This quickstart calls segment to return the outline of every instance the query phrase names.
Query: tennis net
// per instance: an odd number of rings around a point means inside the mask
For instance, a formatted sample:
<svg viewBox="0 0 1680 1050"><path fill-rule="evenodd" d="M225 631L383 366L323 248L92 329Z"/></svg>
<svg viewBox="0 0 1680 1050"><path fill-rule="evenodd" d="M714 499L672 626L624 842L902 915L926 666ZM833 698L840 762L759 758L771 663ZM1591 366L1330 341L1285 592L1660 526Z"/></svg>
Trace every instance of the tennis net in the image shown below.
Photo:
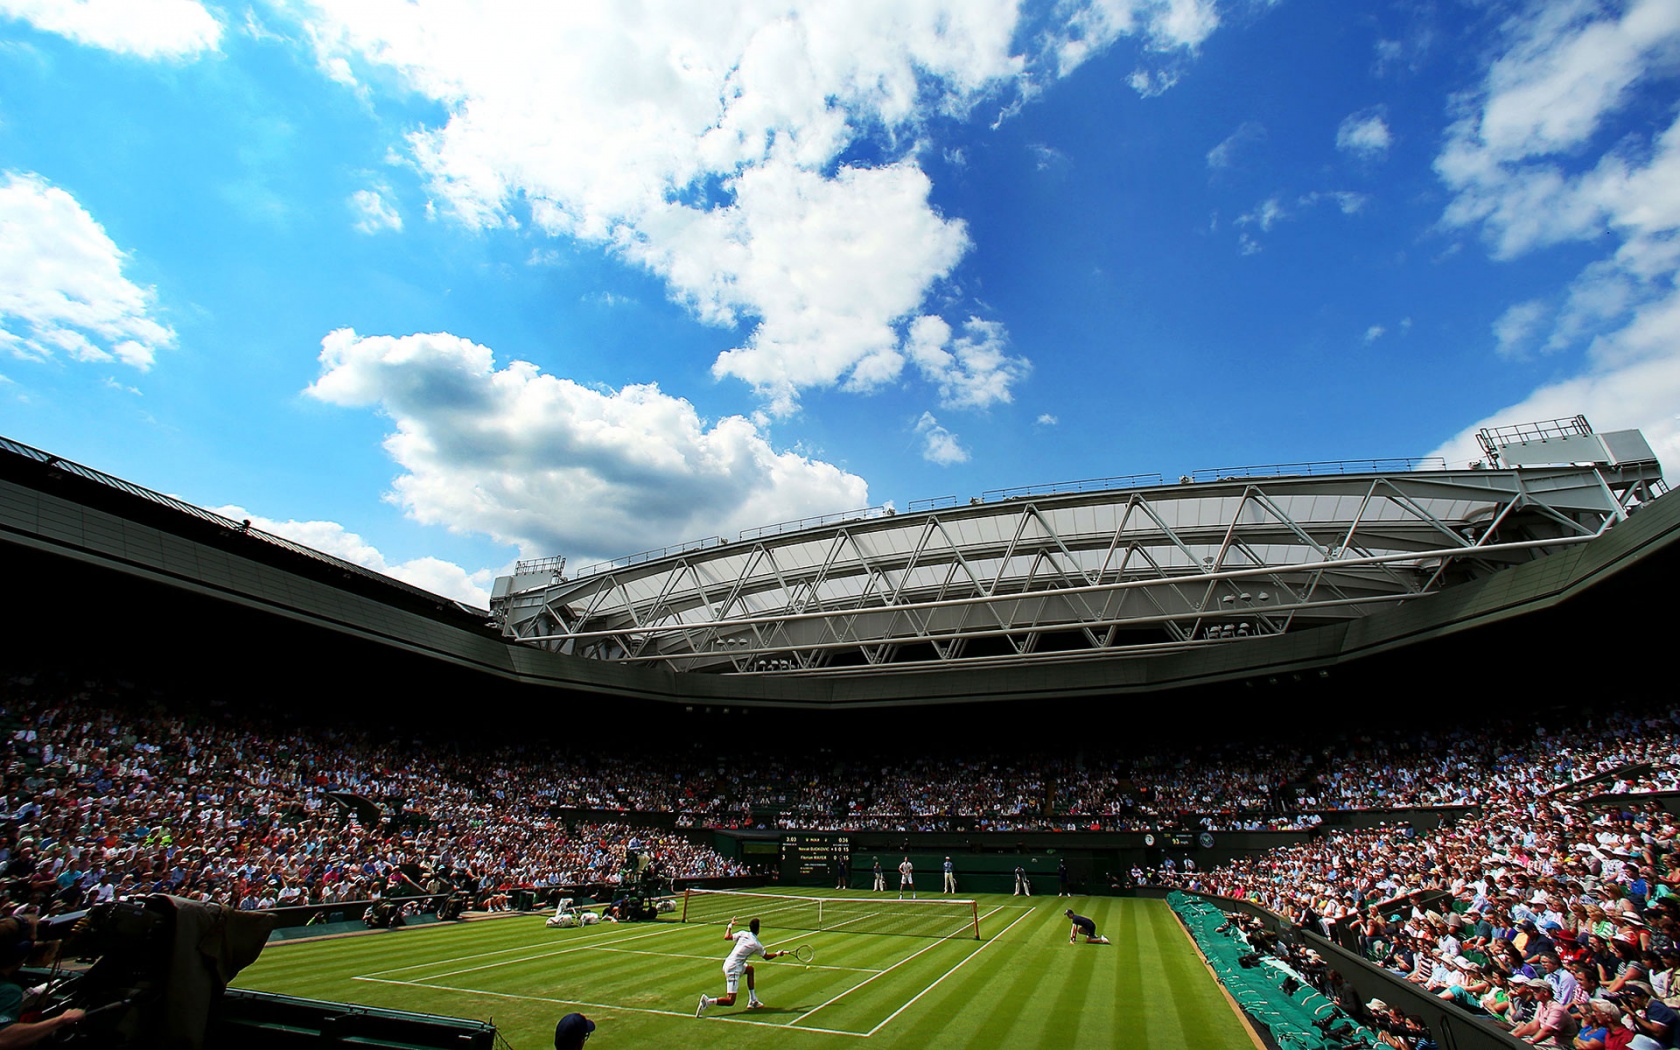
<svg viewBox="0 0 1680 1050"><path fill-rule="evenodd" d="M682 917L683 922L723 924L733 918L741 924L754 917L774 928L946 938L961 937L981 938L977 902L971 899L928 898L920 899L812 897L729 890L690 889L683 894Z"/></svg>

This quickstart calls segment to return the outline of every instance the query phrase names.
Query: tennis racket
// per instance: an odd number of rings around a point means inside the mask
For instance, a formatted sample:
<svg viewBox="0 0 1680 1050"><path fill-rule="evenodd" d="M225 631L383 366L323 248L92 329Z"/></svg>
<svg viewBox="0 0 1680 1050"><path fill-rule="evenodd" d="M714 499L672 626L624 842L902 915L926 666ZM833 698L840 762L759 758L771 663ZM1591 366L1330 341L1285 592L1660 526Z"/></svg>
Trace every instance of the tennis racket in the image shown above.
<svg viewBox="0 0 1680 1050"><path fill-rule="evenodd" d="M793 950L794 957L800 962L808 966L814 960L814 950L810 944L802 944Z"/></svg>

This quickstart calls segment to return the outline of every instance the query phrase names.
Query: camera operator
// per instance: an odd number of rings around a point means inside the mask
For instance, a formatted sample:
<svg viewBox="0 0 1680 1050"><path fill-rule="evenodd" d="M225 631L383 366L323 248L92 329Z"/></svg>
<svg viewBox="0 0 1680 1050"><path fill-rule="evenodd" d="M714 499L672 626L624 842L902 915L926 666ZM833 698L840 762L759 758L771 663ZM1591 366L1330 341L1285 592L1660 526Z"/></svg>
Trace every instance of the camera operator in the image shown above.
<svg viewBox="0 0 1680 1050"><path fill-rule="evenodd" d="M0 920L0 1050L33 1045L60 1029L77 1023L84 1017L84 1010L70 1009L51 1018L30 1022L21 1021L24 1009L25 990L17 980L17 972L34 950L34 920L13 917Z"/></svg>

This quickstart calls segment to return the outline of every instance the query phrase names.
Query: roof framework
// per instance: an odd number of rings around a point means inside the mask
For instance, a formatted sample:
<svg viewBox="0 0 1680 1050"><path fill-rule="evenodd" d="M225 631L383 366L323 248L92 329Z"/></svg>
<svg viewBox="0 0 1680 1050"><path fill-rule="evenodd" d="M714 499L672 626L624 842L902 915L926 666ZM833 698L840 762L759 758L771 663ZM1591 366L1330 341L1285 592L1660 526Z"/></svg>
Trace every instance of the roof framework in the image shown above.
<svg viewBox="0 0 1680 1050"><path fill-rule="evenodd" d="M631 564L612 564L573 579L542 569L499 581L492 608L510 638L573 655L694 672L817 676L1134 656L1229 644L1352 619L1593 539L1663 488L1655 457L1647 461L1561 466L1249 478L1035 497L856 520L691 549Z"/></svg>

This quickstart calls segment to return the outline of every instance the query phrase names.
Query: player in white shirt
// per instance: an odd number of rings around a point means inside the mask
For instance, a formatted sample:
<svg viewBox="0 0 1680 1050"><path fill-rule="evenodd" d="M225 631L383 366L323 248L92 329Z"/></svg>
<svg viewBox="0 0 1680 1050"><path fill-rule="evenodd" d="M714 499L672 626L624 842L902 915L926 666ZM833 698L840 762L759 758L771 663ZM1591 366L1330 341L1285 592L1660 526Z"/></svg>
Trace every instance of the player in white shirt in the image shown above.
<svg viewBox="0 0 1680 1050"><path fill-rule="evenodd" d="M735 1004L741 976L745 975L749 996L748 1007L755 1009L764 1005L756 996L753 966L747 961L757 954L767 961L790 953L783 951L766 951L758 939L760 921L757 917L749 920L748 929L736 932L734 928L736 921L733 917L726 928L725 939L733 942L733 947L722 966L726 983L726 995L714 998L701 994L695 1017L701 1017L709 1006L717 1005L730 1006Z"/></svg>
<svg viewBox="0 0 1680 1050"><path fill-rule="evenodd" d="M910 891L911 898L915 899L915 894L913 882L913 866L906 855L898 868L901 878L901 883L899 893L899 899L903 899L906 890Z"/></svg>

